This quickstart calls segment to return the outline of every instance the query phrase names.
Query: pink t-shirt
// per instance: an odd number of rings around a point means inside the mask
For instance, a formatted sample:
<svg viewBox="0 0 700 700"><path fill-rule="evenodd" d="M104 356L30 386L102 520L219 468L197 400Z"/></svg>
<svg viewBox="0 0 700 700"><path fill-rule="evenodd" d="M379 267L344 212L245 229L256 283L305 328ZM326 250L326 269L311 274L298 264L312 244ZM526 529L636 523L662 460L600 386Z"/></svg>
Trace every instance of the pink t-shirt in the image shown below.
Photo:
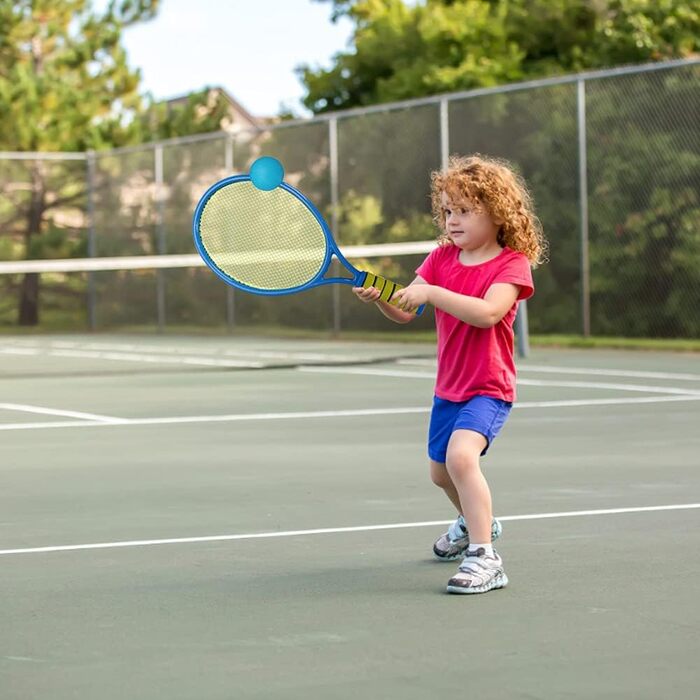
<svg viewBox="0 0 700 700"><path fill-rule="evenodd" d="M522 287L515 304L495 326L488 328L479 328L466 323L439 309L435 309L437 332L437 353L438 365L435 394L440 398L456 402L465 401L476 395L488 396L511 402L515 401L514 322L519 300L527 299L535 292L529 262L526 256L507 247L495 258L480 264L466 266L459 261L460 249L454 245L445 245L434 249L416 271L426 282L465 295L483 298L493 283L510 283Z"/></svg>

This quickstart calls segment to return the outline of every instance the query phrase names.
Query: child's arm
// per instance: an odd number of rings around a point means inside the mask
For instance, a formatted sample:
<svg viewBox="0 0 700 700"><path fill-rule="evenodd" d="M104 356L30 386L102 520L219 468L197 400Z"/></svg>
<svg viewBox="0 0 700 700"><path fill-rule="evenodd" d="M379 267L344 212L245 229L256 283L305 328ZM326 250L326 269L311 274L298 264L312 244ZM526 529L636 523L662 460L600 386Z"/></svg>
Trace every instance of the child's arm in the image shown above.
<svg viewBox="0 0 700 700"><path fill-rule="evenodd" d="M395 296L402 306L412 307L425 303L429 303L464 322L471 325L482 328L488 328L497 324L513 306L520 293L520 287L514 284L506 283L496 283L491 285L483 299L456 293L438 286L428 285L424 287L413 289L408 288L398 291Z"/></svg>
<svg viewBox="0 0 700 700"><path fill-rule="evenodd" d="M366 303L374 302L384 316L397 323L404 324L412 321L415 317L415 313L409 313L400 309L395 306L383 301L379 301L380 291L373 287L366 288L358 287L353 287L353 291L360 300ZM418 275L408 286L419 285L427 285L427 282Z"/></svg>

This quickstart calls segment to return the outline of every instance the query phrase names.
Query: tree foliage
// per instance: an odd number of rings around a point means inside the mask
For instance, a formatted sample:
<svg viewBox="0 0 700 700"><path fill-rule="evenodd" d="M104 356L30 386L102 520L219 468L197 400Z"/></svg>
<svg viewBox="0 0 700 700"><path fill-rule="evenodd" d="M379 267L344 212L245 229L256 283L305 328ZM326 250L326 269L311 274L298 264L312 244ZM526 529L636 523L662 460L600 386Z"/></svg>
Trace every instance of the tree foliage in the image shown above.
<svg viewBox="0 0 700 700"><path fill-rule="evenodd" d="M128 68L126 52L121 44L121 33L126 27L154 16L159 0L113 0L102 15L93 11L88 0L1 0L0 5L0 119L4 125L0 135L0 149L20 151L81 151L93 148L122 145L132 140L135 126L133 118L142 103L138 91L140 72Z"/></svg>
<svg viewBox="0 0 700 700"><path fill-rule="evenodd" d="M410 3L399 0L334 0L334 18L347 17L354 23L353 49L337 55L329 69L300 69L309 93L304 104L317 113L609 67L696 56L700 48L700 2L696 0L428 0ZM700 199L700 159L697 141L698 65L586 83L592 331L603 335L691 336L700 332L697 314L688 313L697 305ZM482 152L508 159L525 175L552 246L551 263L537 272L538 293L532 303L531 324L535 332L576 332L582 328L578 155L575 85L565 85L449 101L450 152ZM372 145L377 128L365 128L363 137L353 141L352 155L341 166L344 181L353 177L353 164L360 162L353 186L360 192L377 192L386 225L394 220L388 212L422 211L418 189L427 189L427 159L436 157L435 146L418 132L401 146L408 129L400 125L401 115L431 109L425 106L384 112L387 132ZM383 120L371 114L352 118L354 122ZM411 180L418 180L413 195L407 195Z"/></svg>
<svg viewBox="0 0 700 700"><path fill-rule="evenodd" d="M103 12L96 12L88 0L0 0L0 150L23 152L51 152L99 150L170 137L218 130L226 108L223 97L207 88L174 108L139 93L140 72L129 67L121 35L126 28L154 17L160 0L112 0ZM63 163L35 160L19 168L5 161L0 212L3 256L36 258L85 253L84 233L79 225L66 227L66 220L78 221L78 211L85 211L85 163ZM39 276L26 274L19 287L19 323L32 325L38 322ZM63 223L57 223L55 213L61 210Z"/></svg>
<svg viewBox="0 0 700 700"><path fill-rule="evenodd" d="M345 17L354 23L353 48L335 55L331 68L300 67L299 73L308 91L304 104L315 113L449 92L612 66L689 56L700 51L700 2L693 0L432 0L410 3L400 0L316 0L333 4L334 18Z"/></svg>

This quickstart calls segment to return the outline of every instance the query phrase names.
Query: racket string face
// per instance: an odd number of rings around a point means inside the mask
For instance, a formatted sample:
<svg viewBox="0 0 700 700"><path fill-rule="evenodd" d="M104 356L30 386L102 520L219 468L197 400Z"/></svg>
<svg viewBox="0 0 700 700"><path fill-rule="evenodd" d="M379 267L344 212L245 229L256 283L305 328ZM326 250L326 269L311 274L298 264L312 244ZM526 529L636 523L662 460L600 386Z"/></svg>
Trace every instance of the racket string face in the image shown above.
<svg viewBox="0 0 700 700"><path fill-rule="evenodd" d="M342 255L319 211L299 192L283 181L284 170L280 162L270 157L263 157L252 163L249 176L237 175L214 184L203 196L196 208L194 219L195 244L206 264L226 282L246 291L262 294L286 294L330 283L340 283L366 287L375 286L380 290L380 299L394 305L393 295L402 286L382 277L355 269ZM334 255L352 277L325 277ZM422 313L422 305L415 313Z"/></svg>
<svg viewBox="0 0 700 700"><path fill-rule="evenodd" d="M232 280L249 288L273 292L298 288L308 283L321 273L329 253L327 239L322 226L302 201L281 187L268 191L260 190L248 180L238 180L225 185L213 192L204 205L200 215L199 234L202 246L216 266Z"/></svg>

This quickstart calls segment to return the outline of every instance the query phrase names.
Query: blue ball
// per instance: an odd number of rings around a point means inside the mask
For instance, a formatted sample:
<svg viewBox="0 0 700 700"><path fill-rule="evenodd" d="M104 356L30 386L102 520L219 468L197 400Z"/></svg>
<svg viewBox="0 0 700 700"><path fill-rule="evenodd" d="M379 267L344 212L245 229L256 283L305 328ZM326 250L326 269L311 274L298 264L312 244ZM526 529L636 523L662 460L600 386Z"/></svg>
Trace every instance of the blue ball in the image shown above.
<svg viewBox="0 0 700 700"><path fill-rule="evenodd" d="M279 186L282 182L284 177L284 169L280 161L275 158L266 156L258 159L253 163L250 169L250 177L252 182L258 189L266 191L272 190Z"/></svg>

